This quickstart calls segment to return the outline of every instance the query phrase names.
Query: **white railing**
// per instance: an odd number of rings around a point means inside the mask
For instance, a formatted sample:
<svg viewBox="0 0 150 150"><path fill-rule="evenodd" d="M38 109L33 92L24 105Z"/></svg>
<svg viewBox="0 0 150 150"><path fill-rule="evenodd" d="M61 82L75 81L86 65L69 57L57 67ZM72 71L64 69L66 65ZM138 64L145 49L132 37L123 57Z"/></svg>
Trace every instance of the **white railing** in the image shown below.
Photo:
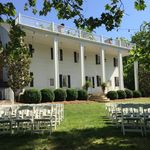
<svg viewBox="0 0 150 150"><path fill-rule="evenodd" d="M130 49L134 46L136 45L130 42L118 39L114 39L107 37L99 35L101 36L99 36L92 33L77 29L72 28L62 25L55 24L51 22L46 21L32 17L27 16L19 14L19 15L16 19L16 24L19 24L28 26L48 31L55 32L71 36L76 37L93 41L101 43L106 43L104 44L112 45L120 47L122 47Z"/></svg>

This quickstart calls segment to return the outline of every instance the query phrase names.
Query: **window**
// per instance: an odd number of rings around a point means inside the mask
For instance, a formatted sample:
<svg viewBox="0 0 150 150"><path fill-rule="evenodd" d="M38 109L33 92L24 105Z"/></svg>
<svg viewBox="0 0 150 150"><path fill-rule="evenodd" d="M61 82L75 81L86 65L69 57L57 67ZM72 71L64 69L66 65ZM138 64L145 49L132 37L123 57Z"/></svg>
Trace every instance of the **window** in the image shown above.
<svg viewBox="0 0 150 150"><path fill-rule="evenodd" d="M96 64L100 64L100 55L95 55L96 63Z"/></svg>
<svg viewBox="0 0 150 150"><path fill-rule="evenodd" d="M52 78L50 78L50 86L54 86L54 79Z"/></svg>
<svg viewBox="0 0 150 150"><path fill-rule="evenodd" d="M92 83L94 89L95 87L95 79L96 78L92 77Z"/></svg>
<svg viewBox="0 0 150 150"><path fill-rule="evenodd" d="M116 58L114 58L114 67L117 67L118 65L118 59Z"/></svg>
<svg viewBox="0 0 150 150"><path fill-rule="evenodd" d="M79 53L75 52L74 53L74 61L75 63L79 62Z"/></svg>
<svg viewBox="0 0 150 150"><path fill-rule="evenodd" d="M60 74L59 76L60 88L65 87L66 87L70 88L71 86L71 76L69 75L64 75Z"/></svg>
<svg viewBox="0 0 150 150"><path fill-rule="evenodd" d="M115 77L115 86L119 86L119 77Z"/></svg>
<svg viewBox="0 0 150 150"><path fill-rule="evenodd" d="M59 51L59 60L62 61L63 61L63 50L61 48Z"/></svg>
<svg viewBox="0 0 150 150"><path fill-rule="evenodd" d="M33 44L29 44L29 50L31 57L33 57L34 49L32 45Z"/></svg>
<svg viewBox="0 0 150 150"><path fill-rule="evenodd" d="M96 77L97 81L97 87L100 87L101 83L101 77L97 75Z"/></svg>
<svg viewBox="0 0 150 150"><path fill-rule="evenodd" d="M30 83L30 87L34 87L34 83L33 72L30 72L31 82Z"/></svg>
<svg viewBox="0 0 150 150"><path fill-rule="evenodd" d="M51 48L51 60L55 59L54 58L53 48Z"/></svg>

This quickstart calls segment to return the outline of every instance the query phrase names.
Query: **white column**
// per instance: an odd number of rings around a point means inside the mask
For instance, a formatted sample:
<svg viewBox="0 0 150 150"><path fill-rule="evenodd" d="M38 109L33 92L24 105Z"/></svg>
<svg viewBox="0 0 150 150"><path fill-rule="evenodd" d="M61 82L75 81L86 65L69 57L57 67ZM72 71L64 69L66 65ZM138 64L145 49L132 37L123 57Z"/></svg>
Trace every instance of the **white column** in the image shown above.
<svg viewBox="0 0 150 150"><path fill-rule="evenodd" d="M135 61L134 64L134 78L135 86L135 90L139 90L138 76L138 61Z"/></svg>
<svg viewBox="0 0 150 150"><path fill-rule="evenodd" d="M58 39L56 36L54 39L54 78L55 76L54 81L54 85L55 89L59 88L59 66L58 53Z"/></svg>
<svg viewBox="0 0 150 150"><path fill-rule="evenodd" d="M119 69L118 67L119 73L119 89L122 90L124 89L124 85L123 74L123 67L122 54L123 53L119 52L118 61L119 67L118 65Z"/></svg>
<svg viewBox="0 0 150 150"><path fill-rule="evenodd" d="M80 65L81 71L81 86L82 88L85 83L85 74L84 61L84 46L82 42L80 45L80 63L81 67Z"/></svg>
<svg viewBox="0 0 150 150"><path fill-rule="evenodd" d="M104 49L101 49L101 62L102 76L102 82L106 82L105 69L105 54Z"/></svg>

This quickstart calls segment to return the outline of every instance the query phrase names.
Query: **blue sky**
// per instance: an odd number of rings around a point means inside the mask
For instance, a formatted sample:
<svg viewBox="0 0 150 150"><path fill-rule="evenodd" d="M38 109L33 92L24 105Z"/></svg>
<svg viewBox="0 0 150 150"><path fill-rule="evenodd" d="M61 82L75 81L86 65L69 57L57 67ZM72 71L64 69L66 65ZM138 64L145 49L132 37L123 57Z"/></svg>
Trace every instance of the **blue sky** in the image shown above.
<svg viewBox="0 0 150 150"><path fill-rule="evenodd" d="M139 12L134 9L134 0L123 0L124 4L124 7L127 15L124 16L119 30L117 31L116 29L109 32L106 31L104 27L100 27L96 29L95 28L95 33L99 35L102 34L102 35L115 38L116 37L124 37L130 39L132 35L139 30L140 30L140 25L145 21L149 22L150 20L150 0L146 0L146 2L148 6L145 11L139 11ZM30 12L32 11L25 11L23 10L24 2L25 4L26 0L11 0L14 4L18 14L20 11L20 13L38 18L39 18L52 22L59 23L57 24L63 23L67 26L71 27L75 27L74 23L73 25L73 20L58 20L57 17L56 12L53 10L47 17L43 16L34 15ZM84 1L83 10L83 14L88 17L89 16L93 16L98 17L104 10L104 6L109 0L86 0ZM37 6L37 8L41 8L41 4L43 0L36 0L38 1ZM6 2L9 0L0 0L0 2ZM130 32L128 31L130 28Z"/></svg>

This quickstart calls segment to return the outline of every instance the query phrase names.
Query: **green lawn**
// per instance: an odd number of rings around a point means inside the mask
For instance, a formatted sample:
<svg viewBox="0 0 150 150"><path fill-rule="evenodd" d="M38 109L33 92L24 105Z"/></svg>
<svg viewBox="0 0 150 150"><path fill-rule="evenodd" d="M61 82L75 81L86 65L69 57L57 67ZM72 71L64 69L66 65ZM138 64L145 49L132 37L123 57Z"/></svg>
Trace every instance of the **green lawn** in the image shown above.
<svg viewBox="0 0 150 150"><path fill-rule="evenodd" d="M137 133L133 134L128 134L125 136L123 136L119 128L118 129L112 126L111 122L107 119L105 109L105 104L100 103L91 102L93 103L75 104L69 104L65 105L65 119L57 129L57 130L53 132L51 136L45 135L33 135L7 136L0 136L0 150L38 150L121 150L119 149L126 150L149 150L150 144L150 136L145 137L141 137L141 135ZM134 100L135 102L146 102L150 101L150 99L145 99Z"/></svg>

